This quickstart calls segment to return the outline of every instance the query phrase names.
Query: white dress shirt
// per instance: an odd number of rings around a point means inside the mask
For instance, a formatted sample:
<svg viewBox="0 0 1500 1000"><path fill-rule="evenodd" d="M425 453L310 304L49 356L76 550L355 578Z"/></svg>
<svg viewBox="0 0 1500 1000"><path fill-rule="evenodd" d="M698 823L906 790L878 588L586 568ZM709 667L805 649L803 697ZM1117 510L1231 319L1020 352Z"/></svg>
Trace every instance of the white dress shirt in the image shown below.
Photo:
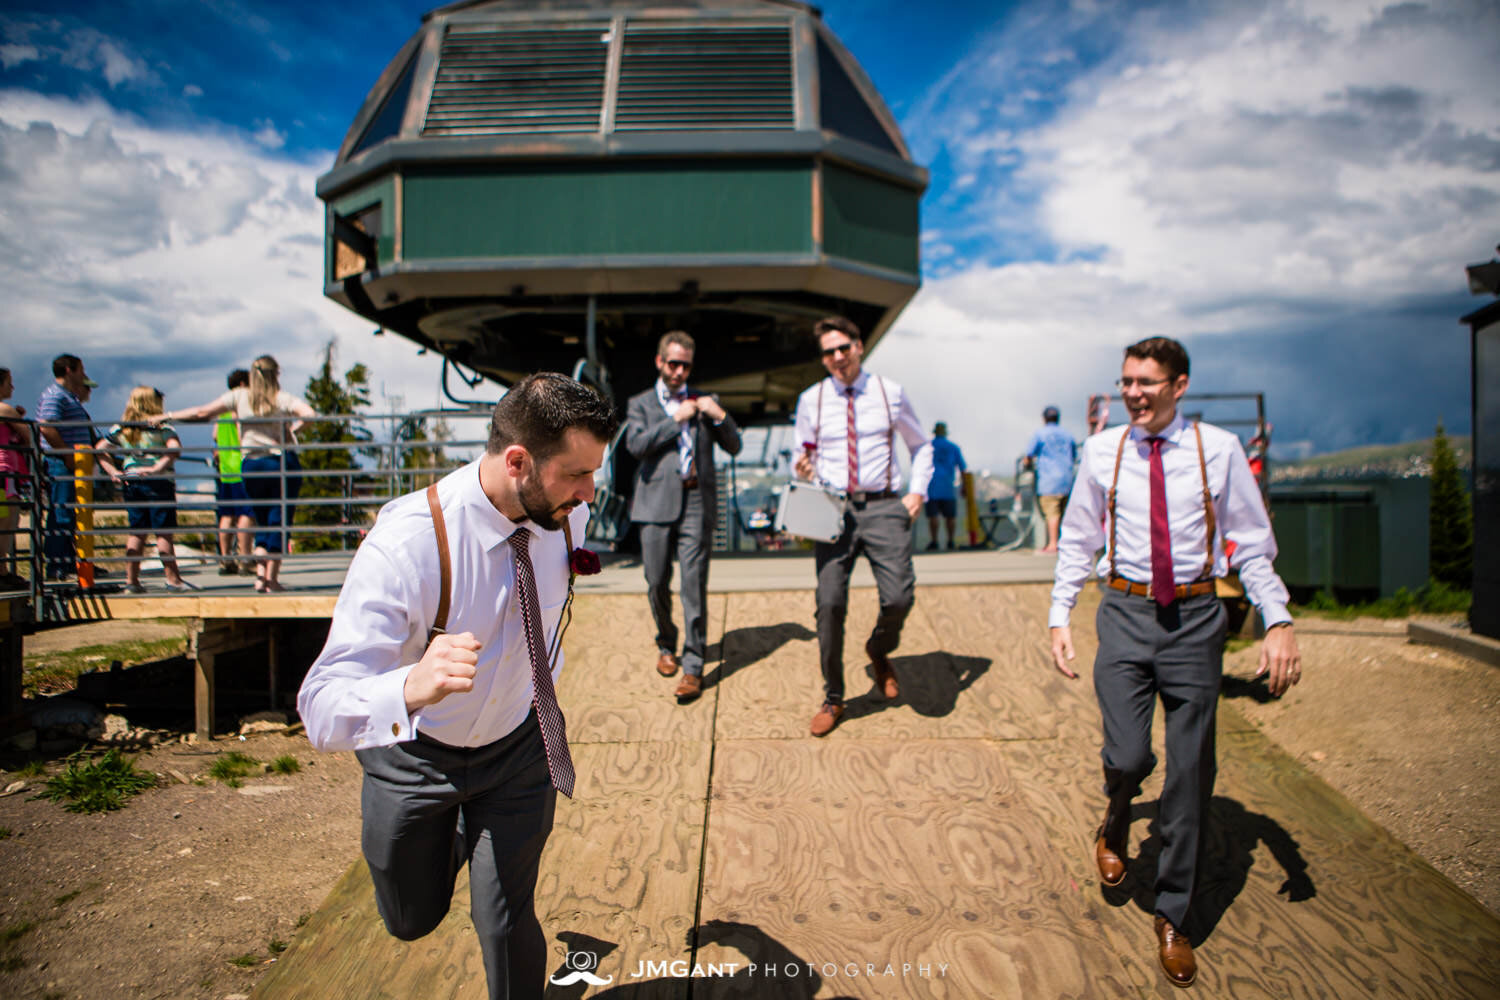
<svg viewBox="0 0 1500 1000"><path fill-rule="evenodd" d="M514 551L507 541L513 530L531 531L530 548L546 640L552 645L568 590L569 558L562 530L543 531L530 521L518 526L498 511L481 488L478 460L442 478L437 488L449 543L452 578L447 632L471 632L481 645L473 690L453 694L408 716L404 695L405 678L423 655L439 603L440 570L433 524L424 490L387 503L353 558L334 611L327 642L302 684L297 705L311 743L319 750L361 749L412 740L419 731L451 746L476 747L501 739L525 721L535 695L520 606L513 598L516 583ZM569 514L575 543L583 539L589 514L582 503ZM564 661L560 651L554 667L554 686Z"/></svg>
<svg viewBox="0 0 1500 1000"><path fill-rule="evenodd" d="M1149 447L1145 431L1130 425L1109 429L1086 438L1076 479L1061 527L1048 627L1067 626L1079 592L1089 574L1094 553L1107 546L1109 535L1107 500L1122 434L1129 434L1121 459L1117 491L1116 574L1136 582L1151 582ZM1277 548L1262 496L1237 435L1206 423L1200 425L1218 536L1214 539L1213 576L1224 576L1230 568L1237 570L1248 597L1260 611L1267 626L1290 621L1287 590L1272 566ZM1161 434L1175 584L1185 584L1201 578L1208 553L1202 476L1194 431L1179 413ZM1109 574L1110 558L1107 550L1094 568L1102 580ZM1225 558L1224 540L1235 542L1233 558Z"/></svg>
<svg viewBox="0 0 1500 1000"><path fill-rule="evenodd" d="M678 463L679 473L684 480L691 478L694 473L694 445L693 440L694 422L688 419L680 425L678 444ZM686 384L675 394L668 389L663 380L659 378L656 383L657 396L668 417L674 417L677 410L690 395Z"/></svg>
<svg viewBox="0 0 1500 1000"><path fill-rule="evenodd" d="M849 484L847 392L849 388L830 376L808 388L799 397L795 419L798 447L814 446L815 478L837 489L871 492L893 490L902 494L900 469L891 465L895 460L892 450L895 436L904 440L912 457L911 484L904 492L926 496L933 470L931 444L904 389L893 381L862 370L853 383L859 483ZM895 435L889 433L894 419ZM817 409L821 390L821 412Z"/></svg>

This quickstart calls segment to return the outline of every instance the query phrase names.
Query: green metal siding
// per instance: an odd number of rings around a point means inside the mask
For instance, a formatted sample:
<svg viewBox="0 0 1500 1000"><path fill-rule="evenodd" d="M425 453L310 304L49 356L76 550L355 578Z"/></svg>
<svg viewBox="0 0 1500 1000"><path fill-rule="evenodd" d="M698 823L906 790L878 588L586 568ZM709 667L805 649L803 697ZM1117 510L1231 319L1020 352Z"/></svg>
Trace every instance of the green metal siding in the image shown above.
<svg viewBox="0 0 1500 1000"><path fill-rule="evenodd" d="M329 210L349 219L377 204L381 207L377 250L379 266L384 267L394 262L396 225L395 220L395 183L393 177L387 177L375 183L329 203ZM333 241L331 235L326 239L325 252L325 278L331 282L334 268Z"/></svg>
<svg viewBox="0 0 1500 1000"><path fill-rule="evenodd" d="M406 173L403 191L405 211L403 259L552 257L556 256L811 253L811 163L768 162L747 164L689 163L499 165Z"/></svg>
<svg viewBox="0 0 1500 1000"><path fill-rule="evenodd" d="M919 275L919 192L826 163L823 168L824 250L827 254L888 268L914 276Z"/></svg>

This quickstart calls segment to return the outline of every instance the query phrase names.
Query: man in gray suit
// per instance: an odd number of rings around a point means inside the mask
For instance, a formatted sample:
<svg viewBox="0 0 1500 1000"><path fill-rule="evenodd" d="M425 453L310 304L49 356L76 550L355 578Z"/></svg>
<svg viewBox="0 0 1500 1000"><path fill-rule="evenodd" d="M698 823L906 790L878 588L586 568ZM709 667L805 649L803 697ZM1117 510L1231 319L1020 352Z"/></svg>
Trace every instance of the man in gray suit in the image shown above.
<svg viewBox="0 0 1500 1000"><path fill-rule="evenodd" d="M707 644L706 601L711 532L716 519L717 495L713 450L715 443L733 456L741 449L741 438L735 422L714 397L687 388L696 345L686 332L670 331L661 338L655 360L660 377L651 388L630 398L627 408L625 446L639 462L630 512L631 520L639 524L648 595L657 630L657 672L668 678L677 672L676 648L678 635L671 609L672 549L682 567L681 595L685 633L681 663L684 673L674 693L680 703L690 702L701 694L704 659Z"/></svg>

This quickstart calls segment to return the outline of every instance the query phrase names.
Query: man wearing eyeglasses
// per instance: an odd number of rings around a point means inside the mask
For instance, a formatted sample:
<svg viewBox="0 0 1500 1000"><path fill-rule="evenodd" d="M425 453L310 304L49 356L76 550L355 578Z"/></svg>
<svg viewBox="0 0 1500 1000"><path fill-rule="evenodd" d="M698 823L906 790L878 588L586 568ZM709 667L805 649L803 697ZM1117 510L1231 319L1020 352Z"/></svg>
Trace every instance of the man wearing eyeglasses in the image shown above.
<svg viewBox="0 0 1500 1000"><path fill-rule="evenodd" d="M1165 710L1167 767L1157 821L1162 842L1155 879L1155 922L1161 966L1174 986L1191 986L1198 966L1184 927L1196 885L1197 859L1215 777L1215 721L1227 616L1215 593L1214 580L1234 568L1267 627L1256 676L1267 675L1270 693L1278 698L1301 679L1300 655L1287 608L1288 592L1271 565L1277 548L1262 497L1238 437L1220 428L1184 420L1177 407L1189 384L1189 355L1179 342L1157 336L1126 347L1119 387L1130 423L1087 438L1062 526L1049 621L1053 662L1062 675L1077 679L1069 618L1096 551L1105 550L1095 569L1104 586L1096 617L1097 647L1093 681L1103 720L1102 757L1107 806L1095 839L1096 864L1103 884L1117 886L1126 878L1131 801L1156 765L1150 736L1157 693Z"/></svg>
<svg viewBox="0 0 1500 1000"><path fill-rule="evenodd" d="M816 738L829 734L845 712L843 648L850 573L861 552L868 558L877 585L879 608L875 626L864 647L872 665L876 689L888 700L899 697L899 684L890 660L915 597L911 523L921 511L933 473L932 446L905 390L896 381L862 370L862 338L859 328L847 318L835 315L816 322L814 332L828 376L800 395L794 425L803 449L795 464L796 475L848 493L842 533L834 542L815 542L816 614L825 702L813 718L809 730ZM899 435L911 455L911 478L904 496L894 448Z"/></svg>
<svg viewBox="0 0 1500 1000"><path fill-rule="evenodd" d="M671 591L673 550L681 567L681 600L684 615L681 665L684 673L673 694L681 705L700 696L707 643L706 600L711 537L717 510L717 484L713 450L716 444L730 455L739 454L742 441L734 420L714 397L688 388L696 348L692 336L675 329L662 337L654 360L660 377L651 388L629 399L624 440L627 451L639 461L629 517L639 524L643 564L652 614L656 625L657 672L666 678L676 675L678 630L672 618Z"/></svg>

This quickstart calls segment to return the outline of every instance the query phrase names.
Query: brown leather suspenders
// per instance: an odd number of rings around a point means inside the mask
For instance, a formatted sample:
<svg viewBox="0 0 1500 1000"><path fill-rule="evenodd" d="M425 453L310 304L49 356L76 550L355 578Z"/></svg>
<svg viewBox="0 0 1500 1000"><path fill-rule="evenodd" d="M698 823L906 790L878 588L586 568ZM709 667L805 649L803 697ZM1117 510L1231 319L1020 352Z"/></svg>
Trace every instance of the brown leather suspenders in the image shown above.
<svg viewBox="0 0 1500 1000"><path fill-rule="evenodd" d="M437 493L437 484L433 483L426 489L426 496L433 521L438 551L440 572L440 591L439 604L434 622L428 633L427 640L429 644L440 634L445 634L450 606L451 570L449 547L445 524ZM573 548L569 521L564 517L563 524L566 549L566 557L569 561L570 573Z"/></svg>
<svg viewBox="0 0 1500 1000"><path fill-rule="evenodd" d="M869 377L875 380L881 391L888 418L887 442L888 458L887 490L894 493L895 477L894 473L896 462L894 447L895 424L893 412L890 405L887 391L881 378L873 373L869 373ZM821 438L822 403L824 382L832 380L832 376L819 382L816 406L817 420L814 433L816 440ZM846 491L852 493L857 491L857 484L849 483Z"/></svg>
<svg viewBox="0 0 1500 1000"><path fill-rule="evenodd" d="M437 635L445 633L450 605L451 571L448 540L445 525L437 492L437 484L433 483L425 490L433 520L439 557L440 575L440 590L439 605L433 625L429 630L427 640L430 645Z"/></svg>
<svg viewBox="0 0 1500 1000"><path fill-rule="evenodd" d="M1212 577L1214 558L1214 540L1216 536L1216 521L1211 492L1207 478L1206 459L1199 422L1195 420L1192 425L1195 434L1202 485L1202 493L1205 513L1207 544L1207 556L1200 579L1208 579ZM1116 506L1117 486L1125 443L1130 438L1130 428L1126 426L1117 450L1111 485L1107 495L1107 507L1109 523L1109 538L1110 578L1117 578L1116 561Z"/></svg>

